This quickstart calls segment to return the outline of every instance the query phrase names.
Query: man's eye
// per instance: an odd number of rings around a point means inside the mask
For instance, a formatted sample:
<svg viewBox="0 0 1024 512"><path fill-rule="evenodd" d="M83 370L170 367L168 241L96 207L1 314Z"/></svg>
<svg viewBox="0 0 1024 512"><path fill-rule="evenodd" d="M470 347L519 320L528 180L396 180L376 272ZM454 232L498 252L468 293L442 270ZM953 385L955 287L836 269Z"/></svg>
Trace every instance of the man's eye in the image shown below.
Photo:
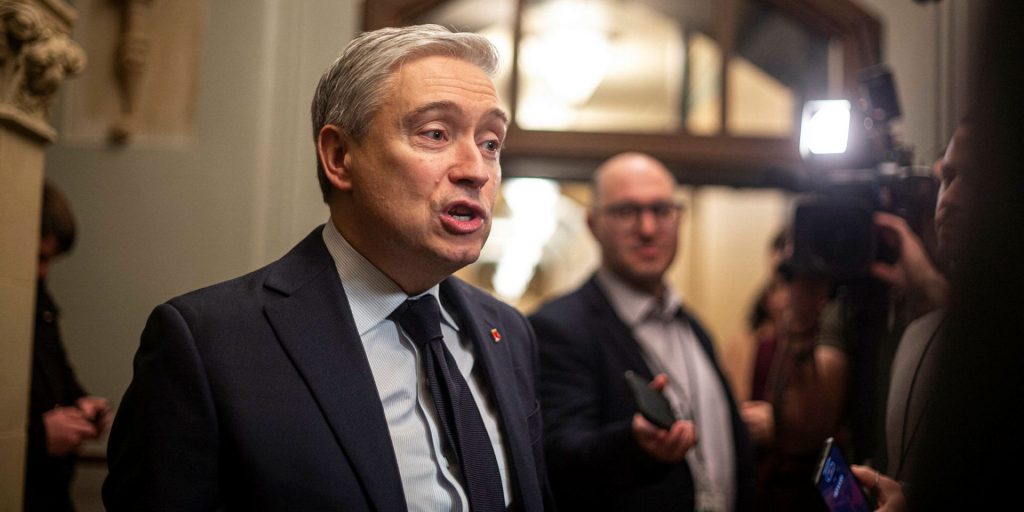
<svg viewBox="0 0 1024 512"><path fill-rule="evenodd" d="M611 208L609 210L612 215L622 218L634 217L638 215L640 210L637 206L631 205L621 205Z"/></svg>
<svg viewBox="0 0 1024 512"><path fill-rule="evenodd" d="M441 130L429 130L425 132L426 136L431 139L436 141L440 141L444 139L444 132Z"/></svg>
<svg viewBox="0 0 1024 512"><path fill-rule="evenodd" d="M495 152L500 149L500 144L496 141L485 141L483 147L488 151Z"/></svg>

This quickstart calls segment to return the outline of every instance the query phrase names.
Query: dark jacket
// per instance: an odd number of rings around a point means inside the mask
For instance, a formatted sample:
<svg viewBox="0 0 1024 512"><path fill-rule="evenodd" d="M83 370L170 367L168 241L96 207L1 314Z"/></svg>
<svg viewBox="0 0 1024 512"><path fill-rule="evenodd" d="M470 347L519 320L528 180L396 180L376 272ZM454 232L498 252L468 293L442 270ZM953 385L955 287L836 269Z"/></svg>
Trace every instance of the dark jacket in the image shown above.
<svg viewBox="0 0 1024 512"><path fill-rule="evenodd" d="M629 369L650 380L654 377L643 358L639 344L615 312L607 297L592 276L580 289L546 304L530 318L538 337L541 357L541 403L544 411L546 451L552 487L560 510L680 511L693 509L694 489L691 475L686 463L669 464L658 461L642 450L632 437L631 420L637 408L623 375ZM736 457L737 511L749 510L752 504L754 481L752 454L745 427L739 416L729 386L719 370L710 339L698 323L691 319L691 324L702 346L716 364L720 381L729 399Z"/></svg>
<svg viewBox="0 0 1024 512"><path fill-rule="evenodd" d="M108 510L295 510L398 511L407 509L383 407L335 265L317 228L282 259L246 276L181 296L157 307L147 323L134 364L134 376L121 404L110 437L108 453L110 472L102 493ZM522 510L542 510L547 492L541 441L542 423L535 393L536 342L527 321L512 308L452 277L441 283L441 296L454 306L491 386L512 470L513 502ZM493 341L492 328L500 332L500 342Z"/></svg>
<svg viewBox="0 0 1024 512"><path fill-rule="evenodd" d="M58 322L59 311L42 279L37 284L37 302L36 306L26 463L24 507L25 511L73 511L69 490L75 462L75 455L51 456L47 453L45 428L42 414L58 406L74 406L77 399L86 395L68 362L61 338Z"/></svg>

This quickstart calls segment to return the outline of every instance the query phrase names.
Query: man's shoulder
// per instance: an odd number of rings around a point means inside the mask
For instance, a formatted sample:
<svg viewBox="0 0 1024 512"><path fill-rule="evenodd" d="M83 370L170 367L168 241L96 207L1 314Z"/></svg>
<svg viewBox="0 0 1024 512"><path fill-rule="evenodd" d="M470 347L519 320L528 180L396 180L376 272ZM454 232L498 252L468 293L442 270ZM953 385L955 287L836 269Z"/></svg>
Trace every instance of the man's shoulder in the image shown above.
<svg viewBox="0 0 1024 512"><path fill-rule="evenodd" d="M486 291L455 276L452 276L445 281L450 289L462 295L467 304L471 304L495 311L500 314L504 314L516 316L522 316L522 314L514 307L495 297Z"/></svg>
<svg viewBox="0 0 1024 512"><path fill-rule="evenodd" d="M240 276L193 290L170 299L166 302L177 307L191 309L208 305L237 305L242 302L254 300L262 294L263 284L273 264L269 264L259 269Z"/></svg>
<svg viewBox="0 0 1024 512"><path fill-rule="evenodd" d="M908 324L900 340L925 341L933 336L942 326L946 317L946 310L942 308L927 313L917 318Z"/></svg>
<svg viewBox="0 0 1024 512"><path fill-rule="evenodd" d="M279 259L246 274L182 294L167 301L167 303L182 311L207 311L219 313L225 313L233 311L244 311L257 307L261 308L268 297L287 295L317 275L330 261L330 257L319 237L319 227Z"/></svg>
<svg viewBox="0 0 1024 512"><path fill-rule="evenodd" d="M571 291L556 297L542 304L529 318L534 321L548 319L556 321L572 320L582 316L590 316L587 312L595 306L597 296L601 294L600 289L595 286L593 279L590 279L577 288Z"/></svg>

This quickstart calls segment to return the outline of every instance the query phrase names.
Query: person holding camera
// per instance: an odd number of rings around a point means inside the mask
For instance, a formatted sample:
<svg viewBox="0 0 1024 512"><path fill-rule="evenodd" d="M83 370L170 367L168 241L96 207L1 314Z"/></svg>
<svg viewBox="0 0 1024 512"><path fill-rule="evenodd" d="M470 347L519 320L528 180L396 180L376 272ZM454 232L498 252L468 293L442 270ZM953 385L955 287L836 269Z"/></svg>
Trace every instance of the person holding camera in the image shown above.
<svg viewBox="0 0 1024 512"><path fill-rule="evenodd" d="M922 443L918 442L934 389L944 344L945 309L949 292L949 284L941 269L950 269L956 264L965 232L966 191L971 179L972 145L970 124L963 121L958 127L942 159L934 168L940 183L935 214L935 226L938 244L937 261L933 262L928 256L921 241L900 217L878 212L875 217L876 225L894 235L898 243L900 258L892 264L878 262L873 265L872 273L915 302L921 315L908 326L901 338L893 361L886 410L885 431L887 462L885 474L867 466L853 466L853 472L859 481L876 495L881 510L902 510L906 504L903 480L913 472L913 462L922 459Z"/></svg>

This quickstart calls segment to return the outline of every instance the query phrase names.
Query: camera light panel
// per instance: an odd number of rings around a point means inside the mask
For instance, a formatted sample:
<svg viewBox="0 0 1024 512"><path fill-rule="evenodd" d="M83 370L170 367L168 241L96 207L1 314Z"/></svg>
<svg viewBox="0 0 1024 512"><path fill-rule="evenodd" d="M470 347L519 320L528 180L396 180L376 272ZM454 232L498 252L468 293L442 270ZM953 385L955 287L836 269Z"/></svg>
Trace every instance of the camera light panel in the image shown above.
<svg viewBox="0 0 1024 512"><path fill-rule="evenodd" d="M850 110L851 106L849 100L816 100L805 103L802 116L800 142L800 151L802 156L844 153L847 149L850 127Z"/></svg>

